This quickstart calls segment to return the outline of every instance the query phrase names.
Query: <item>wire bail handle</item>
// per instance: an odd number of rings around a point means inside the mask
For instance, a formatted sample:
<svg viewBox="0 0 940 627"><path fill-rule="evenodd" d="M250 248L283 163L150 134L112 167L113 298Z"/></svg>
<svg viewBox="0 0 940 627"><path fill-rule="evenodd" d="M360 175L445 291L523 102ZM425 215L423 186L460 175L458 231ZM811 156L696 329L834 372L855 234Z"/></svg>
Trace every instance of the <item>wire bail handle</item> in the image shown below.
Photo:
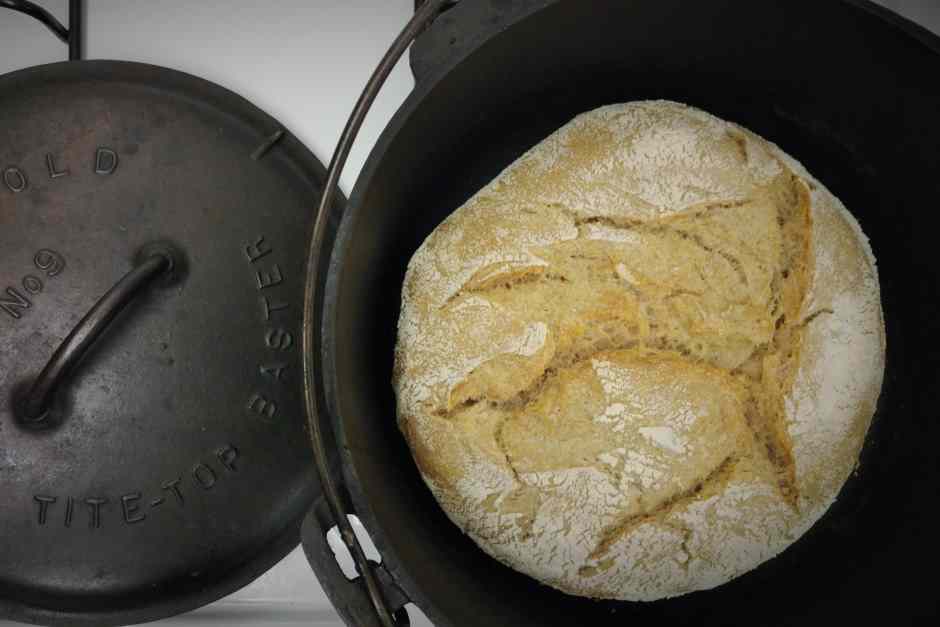
<svg viewBox="0 0 940 627"><path fill-rule="evenodd" d="M303 348L305 391L305 400L316 464L324 494L343 541L352 555L380 623L384 627L404 627L410 624L407 611L403 608L396 612L392 611L376 575L348 519L349 511L340 495L339 488L330 473L323 432L319 419L321 409L317 396L318 374L317 365L321 347L320 326L323 294L318 280L321 268L321 256L330 210L337 192L339 179L355 140L367 114L394 67L413 42L443 11L455 4L455 0L419 0L416 12L382 58L359 98L347 122L330 163L308 251L304 307Z"/></svg>

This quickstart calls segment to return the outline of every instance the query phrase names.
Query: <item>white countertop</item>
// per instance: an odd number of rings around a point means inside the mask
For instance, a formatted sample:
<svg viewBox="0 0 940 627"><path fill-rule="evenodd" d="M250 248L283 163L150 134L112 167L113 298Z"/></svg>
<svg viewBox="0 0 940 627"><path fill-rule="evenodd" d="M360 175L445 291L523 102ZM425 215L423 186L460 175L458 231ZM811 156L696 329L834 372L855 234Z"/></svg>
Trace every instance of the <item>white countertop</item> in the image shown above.
<svg viewBox="0 0 940 627"><path fill-rule="evenodd" d="M380 57L411 14L414 0L280 0L276 3L240 0L189 2L182 0L88 0L86 57L130 60L162 65L198 75L233 90L274 116L310 147L321 160L328 161L351 108ZM181 627L200 625L342 627L299 549L252 585L230 597L202 610L157 624ZM67 49L39 24L22 15L0 9L0 73L66 58ZM414 84L405 61L394 72L366 122L342 179L344 190L348 193L375 140ZM880 3L940 32L940 0L880 0ZM67 24L67 0L37 0ZM427 619L413 614L415 627L429 627ZM14 625L0 620L0 627Z"/></svg>

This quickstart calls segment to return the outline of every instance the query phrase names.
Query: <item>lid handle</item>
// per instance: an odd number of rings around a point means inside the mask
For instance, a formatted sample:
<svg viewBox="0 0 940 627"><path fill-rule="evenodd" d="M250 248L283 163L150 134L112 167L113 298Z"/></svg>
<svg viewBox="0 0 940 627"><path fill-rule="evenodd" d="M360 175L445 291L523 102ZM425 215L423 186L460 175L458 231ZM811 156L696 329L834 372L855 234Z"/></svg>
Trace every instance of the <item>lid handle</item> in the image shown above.
<svg viewBox="0 0 940 627"><path fill-rule="evenodd" d="M122 310L140 293L173 270L176 264L174 252L164 244L145 249L136 266L129 272L96 303L59 346L20 403L21 415L24 423L41 424L47 420L52 397L69 373Z"/></svg>

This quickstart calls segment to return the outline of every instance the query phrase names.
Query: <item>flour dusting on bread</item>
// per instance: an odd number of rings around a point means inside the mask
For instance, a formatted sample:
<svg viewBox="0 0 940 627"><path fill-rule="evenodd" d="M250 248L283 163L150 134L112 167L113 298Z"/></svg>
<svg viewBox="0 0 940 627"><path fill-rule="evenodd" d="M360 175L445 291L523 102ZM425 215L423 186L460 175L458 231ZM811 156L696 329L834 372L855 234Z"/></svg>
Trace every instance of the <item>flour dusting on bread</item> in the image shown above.
<svg viewBox="0 0 940 627"><path fill-rule="evenodd" d="M658 101L608 106L579 116L516 161L441 224L414 255L405 278L394 378L399 422L425 480L449 517L493 557L564 592L598 598L653 600L717 586L773 557L798 538L827 510L854 467L877 402L883 376L885 339L876 266L866 238L844 205L780 148L740 127L684 105Z"/></svg>

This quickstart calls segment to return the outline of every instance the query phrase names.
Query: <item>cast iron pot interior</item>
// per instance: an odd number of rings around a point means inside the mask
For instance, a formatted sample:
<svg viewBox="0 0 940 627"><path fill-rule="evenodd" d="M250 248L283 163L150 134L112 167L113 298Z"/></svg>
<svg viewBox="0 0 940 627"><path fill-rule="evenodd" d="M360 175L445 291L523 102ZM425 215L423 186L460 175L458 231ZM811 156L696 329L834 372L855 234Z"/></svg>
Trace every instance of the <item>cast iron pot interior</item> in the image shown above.
<svg viewBox="0 0 940 627"><path fill-rule="evenodd" d="M329 273L323 322L325 391L354 505L399 583L438 625L720 624L725 625L821 624L824 619L906 622L936 613L934 582L913 565L936 548L930 526L938 467L931 450L936 440L937 355L930 340L938 330L935 215L940 197L940 98L932 85L940 74L940 39L865 2L713 0L708 2L596 0L592 2L560 1L517 23L419 85L384 133L363 173L342 222ZM590 601L563 595L490 559L449 522L421 480L396 423L391 377L401 286L407 262L424 238L452 211L523 152L578 113L609 103L656 97L686 102L753 129L799 159L850 208L870 238L879 265L888 339L888 366L882 398L860 467L835 506L811 532L776 559L718 589L651 604Z"/></svg>

